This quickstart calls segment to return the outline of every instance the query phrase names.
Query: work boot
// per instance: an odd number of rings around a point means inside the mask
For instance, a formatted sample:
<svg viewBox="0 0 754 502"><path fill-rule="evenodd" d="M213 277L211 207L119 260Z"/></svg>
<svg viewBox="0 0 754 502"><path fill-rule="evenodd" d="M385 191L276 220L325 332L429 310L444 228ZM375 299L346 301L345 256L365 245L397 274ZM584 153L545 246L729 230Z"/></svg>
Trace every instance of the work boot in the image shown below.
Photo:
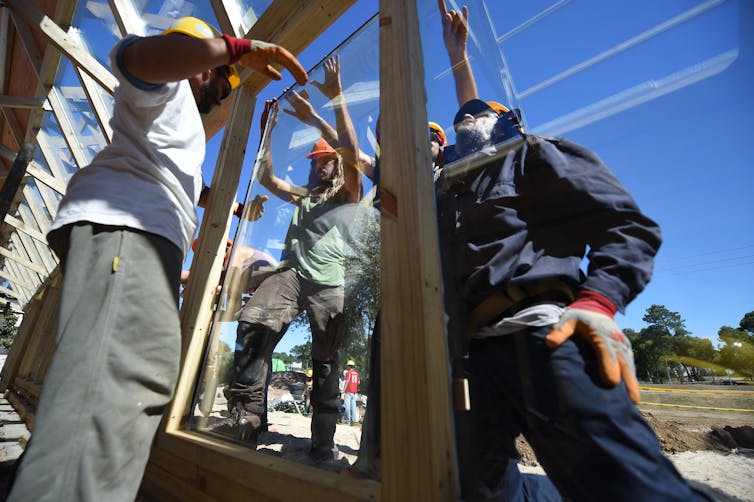
<svg viewBox="0 0 754 502"><path fill-rule="evenodd" d="M333 446L324 446L316 447L313 445L309 452L309 456L310 460L316 464L318 464L331 461L338 460L340 452L337 447Z"/></svg>
<svg viewBox="0 0 754 502"><path fill-rule="evenodd" d="M258 415L254 413L246 411L240 402L232 406L230 412L230 416L210 426L207 430L211 432L219 433L233 438L244 443L250 447L256 448L259 434L262 428L262 418Z"/></svg>

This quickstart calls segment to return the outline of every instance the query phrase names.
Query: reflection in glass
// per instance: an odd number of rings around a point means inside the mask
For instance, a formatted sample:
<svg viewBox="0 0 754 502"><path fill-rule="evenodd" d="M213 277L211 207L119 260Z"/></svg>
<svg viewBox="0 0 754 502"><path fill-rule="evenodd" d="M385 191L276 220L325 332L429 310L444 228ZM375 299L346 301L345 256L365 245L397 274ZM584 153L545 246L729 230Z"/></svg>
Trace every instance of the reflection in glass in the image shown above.
<svg viewBox="0 0 754 502"><path fill-rule="evenodd" d="M203 372L196 393L191 427L258 449L286 456L336 471L344 466L341 460L354 461L359 448L361 418L371 396L367 396L370 341L379 304L379 222L375 206L375 124L379 108L377 24L372 20L310 73L310 85L288 91L278 100L268 102L263 140L258 153L241 220L227 262ZM291 351L294 358L286 364L272 356L282 337L300 340ZM362 376L358 388L346 385L346 363ZM342 397L355 404L358 411L347 415L352 424L344 424Z"/></svg>

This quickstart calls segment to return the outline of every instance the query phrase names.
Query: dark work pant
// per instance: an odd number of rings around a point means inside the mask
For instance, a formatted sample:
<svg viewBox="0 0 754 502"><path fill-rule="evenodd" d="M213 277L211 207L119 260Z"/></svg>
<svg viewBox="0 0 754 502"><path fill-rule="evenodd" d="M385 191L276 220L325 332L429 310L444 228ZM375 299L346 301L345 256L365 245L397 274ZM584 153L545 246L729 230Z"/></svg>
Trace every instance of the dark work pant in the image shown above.
<svg viewBox="0 0 754 502"><path fill-rule="evenodd" d="M550 350L543 341L550 327L543 327L511 335L471 341L468 368L471 399L470 426L462 429L465 437L459 438L460 465L464 497L470 500L521 500L518 469L511 470L510 459L519 457L515 448L515 437L522 432L535 450L538 459L562 495L576 501L692 501L696 498L670 461L664 457L654 434L628 397L624 385L609 388L601 382L593 349L580 339L571 339L556 350Z"/></svg>
<svg viewBox="0 0 754 502"><path fill-rule="evenodd" d="M246 410L263 416L266 406L266 390L269 379L271 357L275 347L285 333L290 323L301 311L306 310L312 334L313 386L311 395L313 439L317 438L324 444L332 444L337 418L338 376L338 349L345 334L343 314L344 295L342 286L322 286L301 278L293 269L286 269L272 275L262 282L241 313L237 335L236 372L227 392L230 409L240 404ZM335 408L335 420L330 418L331 408Z"/></svg>

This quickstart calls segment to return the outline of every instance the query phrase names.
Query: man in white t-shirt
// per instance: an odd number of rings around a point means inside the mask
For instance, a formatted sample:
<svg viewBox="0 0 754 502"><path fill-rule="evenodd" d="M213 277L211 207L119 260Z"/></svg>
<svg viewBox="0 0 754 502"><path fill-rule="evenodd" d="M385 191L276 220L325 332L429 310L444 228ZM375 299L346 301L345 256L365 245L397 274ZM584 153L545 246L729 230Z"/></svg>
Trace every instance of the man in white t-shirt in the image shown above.
<svg viewBox="0 0 754 502"><path fill-rule="evenodd" d="M181 267L197 225L195 206L202 190L201 168L205 151L205 135L200 113L208 113L240 83L234 64L238 63L278 80L282 76L270 65L278 63L288 68L301 85L308 79L305 71L291 54L280 46L222 35L198 18L181 18L161 36L124 38L111 50L111 65L117 80L112 121L113 139L91 162L72 177L47 239L64 269L56 354L48 371L36 413L33 437L20 465L9 500L83 500L132 501L136 496L154 435L177 381L181 344L178 311L178 295Z"/></svg>

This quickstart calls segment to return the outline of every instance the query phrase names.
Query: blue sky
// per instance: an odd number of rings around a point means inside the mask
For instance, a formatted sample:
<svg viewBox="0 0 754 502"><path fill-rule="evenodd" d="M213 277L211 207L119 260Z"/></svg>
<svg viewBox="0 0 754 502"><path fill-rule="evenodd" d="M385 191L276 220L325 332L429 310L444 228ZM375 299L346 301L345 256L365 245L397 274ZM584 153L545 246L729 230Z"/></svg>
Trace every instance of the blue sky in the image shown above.
<svg viewBox="0 0 754 502"><path fill-rule="evenodd" d="M622 327L641 329L644 310L655 302L681 314L693 335L717 340L717 331L722 324L735 326L744 314L754 309L754 172L749 151L754 113L754 23L754 3L742 0L638 0L633 2L588 0L535 0L520 2L470 0L472 38L469 49L481 96L522 108L529 132L565 136L596 151L636 199L643 211L661 225L664 239L652 282L617 320ZM436 0L419 1L429 118L443 125L452 143L452 118L456 110L455 95L441 36ZM309 69L377 11L378 0L361 0L298 57ZM344 86L355 92L374 84L373 66L378 59L376 38L372 43L353 44L343 52ZM241 201L245 195L259 139L259 118L265 98L279 96L293 81L286 72L282 81L269 85L258 98L238 196ZM291 149L290 135L274 148L275 166L299 182L308 168L300 160L307 147L303 143ZM94 53L104 63L116 36L81 15L74 24L82 28L88 40L98 39ZM370 100L352 107L361 146L368 150L378 101ZM263 220L253 232L256 244L266 232L280 237L287 226L285 205L274 201ZM204 177L209 182L223 134L216 135L209 143ZM278 348L283 351L304 341L304 333L290 332ZM195 1L193 15L213 19L208 1ZM278 128L294 132L303 128L282 114ZM320 94L309 85L313 103L325 106ZM150 1L144 9L156 9L159 2ZM460 6L448 0L448 9Z"/></svg>

